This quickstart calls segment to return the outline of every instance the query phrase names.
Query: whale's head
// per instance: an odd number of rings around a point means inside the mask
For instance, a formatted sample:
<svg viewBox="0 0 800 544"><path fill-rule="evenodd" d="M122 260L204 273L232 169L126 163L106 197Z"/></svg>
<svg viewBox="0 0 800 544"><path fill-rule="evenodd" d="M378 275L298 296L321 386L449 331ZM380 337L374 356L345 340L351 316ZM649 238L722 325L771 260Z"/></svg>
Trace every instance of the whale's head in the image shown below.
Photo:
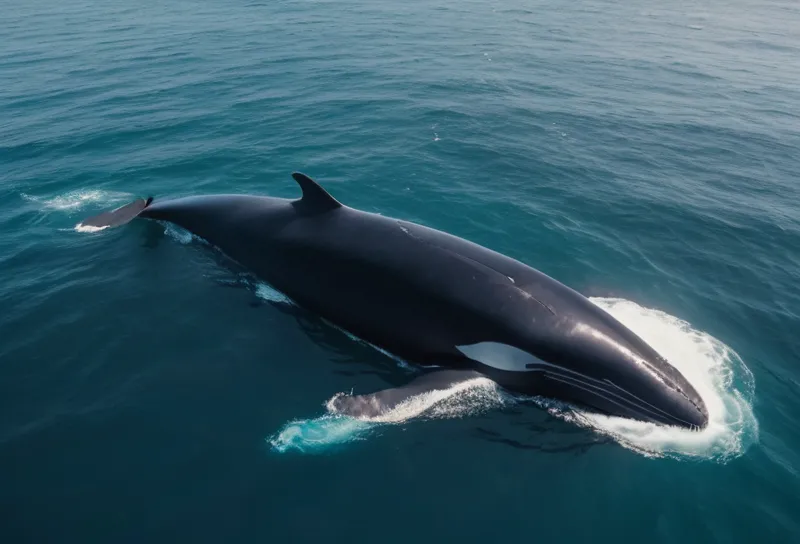
<svg viewBox="0 0 800 544"><path fill-rule="evenodd" d="M503 386L523 393L543 396L582 406L592 411L620 417L696 430L704 429L708 423L708 414L705 404L695 389L677 369L630 331L617 322L603 317L599 320L559 320L533 333L520 333L502 342L488 341L456 347L466 357L481 364L485 372Z"/></svg>

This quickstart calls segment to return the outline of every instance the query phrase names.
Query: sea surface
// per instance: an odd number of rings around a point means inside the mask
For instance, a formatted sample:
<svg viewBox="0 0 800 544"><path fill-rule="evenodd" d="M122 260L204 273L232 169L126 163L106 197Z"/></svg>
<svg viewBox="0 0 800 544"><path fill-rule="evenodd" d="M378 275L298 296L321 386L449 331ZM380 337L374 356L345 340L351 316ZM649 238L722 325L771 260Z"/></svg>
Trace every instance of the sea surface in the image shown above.
<svg viewBox="0 0 800 544"><path fill-rule="evenodd" d="M0 0L0 535L1 543L348 542L590 542L709 543L800 542L800 5L794 0L667 1L438 0L106 1ZM546 399L518 399L484 380L418 397L376 421L333 416L326 405L337 394L365 393L408 383L419 371L303 311L189 233L145 220L94 233L75 230L81 219L143 196L169 197L220 192L296 197L301 193L289 174L303 170L349 206L425 224L467 238L530 264L590 297L652 344L689 378L709 405L709 429L693 433L585 413Z"/></svg>

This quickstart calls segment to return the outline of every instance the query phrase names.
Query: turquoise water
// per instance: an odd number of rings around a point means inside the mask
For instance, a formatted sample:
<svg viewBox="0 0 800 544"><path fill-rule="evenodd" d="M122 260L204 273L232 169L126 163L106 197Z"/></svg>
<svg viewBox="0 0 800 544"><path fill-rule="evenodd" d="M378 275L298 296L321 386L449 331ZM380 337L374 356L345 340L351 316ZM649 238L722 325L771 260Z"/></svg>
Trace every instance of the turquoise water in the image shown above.
<svg viewBox="0 0 800 544"><path fill-rule="evenodd" d="M800 9L795 1L660 2L294 1L59 2L35 0L2 5L0 30L0 542L333 542L358 540L444 542L788 542L800 539L800 343L800 160ZM305 313L183 231L143 222L94 234L73 230L82 218L139 196L237 192L292 197L300 194L289 173L306 171L346 204L444 229L525 261L588 295L636 330L687 374L708 403L713 422L705 433L689 434L583 414L542 399L516 399L483 382L417 399L379 421L357 421L330 414L325 404L335 395L373 391L409 382L415 370Z"/></svg>

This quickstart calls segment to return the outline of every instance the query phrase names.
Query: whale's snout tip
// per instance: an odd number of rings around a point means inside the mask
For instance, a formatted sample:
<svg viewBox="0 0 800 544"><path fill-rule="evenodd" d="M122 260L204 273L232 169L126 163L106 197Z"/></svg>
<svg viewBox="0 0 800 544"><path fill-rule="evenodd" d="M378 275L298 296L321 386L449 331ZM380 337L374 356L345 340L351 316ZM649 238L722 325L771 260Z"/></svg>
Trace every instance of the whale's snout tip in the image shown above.
<svg viewBox="0 0 800 544"><path fill-rule="evenodd" d="M679 373L671 368L671 379L665 380L661 406L664 414L668 417L662 422L694 431L701 431L708 427L709 421L709 414L706 404L695 388Z"/></svg>
<svg viewBox="0 0 800 544"><path fill-rule="evenodd" d="M689 420L689 429L695 431L702 431L708 427L709 417L707 408L703 400L695 393L695 399L687 399L691 406L687 410L690 415L686 418Z"/></svg>

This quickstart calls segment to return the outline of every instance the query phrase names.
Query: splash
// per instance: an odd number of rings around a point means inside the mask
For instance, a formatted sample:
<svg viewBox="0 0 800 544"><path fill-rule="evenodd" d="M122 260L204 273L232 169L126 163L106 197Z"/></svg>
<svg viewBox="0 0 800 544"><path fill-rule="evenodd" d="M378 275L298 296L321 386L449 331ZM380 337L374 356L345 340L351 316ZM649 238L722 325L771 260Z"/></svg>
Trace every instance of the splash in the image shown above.
<svg viewBox="0 0 800 544"><path fill-rule="evenodd" d="M267 439L273 450L280 453L284 453L294 450L303 453L318 453L323 451L327 452L338 446L365 439L373 431L375 426L369 422L343 416L325 415L318 418L312 419L291 421L272 437Z"/></svg>
<svg viewBox="0 0 800 544"><path fill-rule="evenodd" d="M358 418L359 420L385 424L397 424L406 422L412 419L438 419L460 417L477 414L491 407L496 407L505 403L505 397L494 382L486 378L477 378L457 383L445 389L437 389L424 392L410 397L391 409L375 417ZM335 413L335 400L344 393L338 393L326 403L326 407L330 413Z"/></svg>
<svg viewBox="0 0 800 544"><path fill-rule="evenodd" d="M698 458L725 461L740 455L752 444L758 441L758 424L753 412L754 381L752 375L738 355L726 345L706 333L694 329L685 321L660 311L643 307L625 299L593 298L592 302L605 310L641 337L682 373L704 400L709 414L709 426L700 432L585 412L552 401L538 400L539 404L560 417L613 438L622 445L645 455L655 457Z"/></svg>
<svg viewBox="0 0 800 544"><path fill-rule="evenodd" d="M70 192L50 198L40 197L23 193L19 193L22 198L37 205L43 210L52 210L70 212L78 211L88 205L99 204L104 207L108 207L116 203L121 203L129 201L133 198L130 193L108 191L95 189L84 189ZM108 226L95 226L78 223L71 229L77 232L84 233L94 233L104 230Z"/></svg>
<svg viewBox="0 0 800 544"><path fill-rule="evenodd" d="M256 296L269 302L284 304L293 304L290 298L267 283L261 282L256 283Z"/></svg>
<svg viewBox="0 0 800 544"><path fill-rule="evenodd" d="M78 223L74 228L75 232L88 233L92 233L101 231L109 227L107 226L101 226L83 225L82 223Z"/></svg>
<svg viewBox="0 0 800 544"><path fill-rule="evenodd" d="M696 458L724 462L739 456L758 439L758 424L752 409L754 386L752 375L738 355L725 344L674 316L623 299L595 298L590 300L611 314L640 336L674 365L696 389L704 400L709 414L709 426L700 432L591 413L551 399L513 396L501 390L492 381L482 378L460 383L446 389L430 391L411 397L391 410L373 418L354 418L335 413L334 402L343 392L326 402L327 413L317 418L290 422L268 440L274 451L321 452L353 442L364 440L382 428L418 420L466 417L515 403L532 402L556 416L594 432L610 437L623 446L648 457Z"/></svg>
<svg viewBox="0 0 800 544"><path fill-rule="evenodd" d="M295 450L304 453L325 451L351 443L365 440L385 427L401 425L413 420L449 419L474 415L517 401L498 388L494 382L485 378L477 378L456 384L446 389L432 390L413 396L378 416L356 418L336 413L334 406L335 400L345 393L339 393L326 402L327 413L317 418L304 420L295 420L288 423L268 440L274 452L284 453Z"/></svg>
<svg viewBox="0 0 800 544"><path fill-rule="evenodd" d="M181 244L189 244L195 241L200 241L202 240L189 231L172 223L163 221L158 222L164 226L164 234Z"/></svg>
<svg viewBox="0 0 800 544"><path fill-rule="evenodd" d="M70 192L50 198L45 198L21 193L21 197L26 200L36 203L44 209L66 211L74 211L79 210L87 205L98 203L108 205L132 199L132 195L128 193L99 190L93 190L85 189Z"/></svg>

